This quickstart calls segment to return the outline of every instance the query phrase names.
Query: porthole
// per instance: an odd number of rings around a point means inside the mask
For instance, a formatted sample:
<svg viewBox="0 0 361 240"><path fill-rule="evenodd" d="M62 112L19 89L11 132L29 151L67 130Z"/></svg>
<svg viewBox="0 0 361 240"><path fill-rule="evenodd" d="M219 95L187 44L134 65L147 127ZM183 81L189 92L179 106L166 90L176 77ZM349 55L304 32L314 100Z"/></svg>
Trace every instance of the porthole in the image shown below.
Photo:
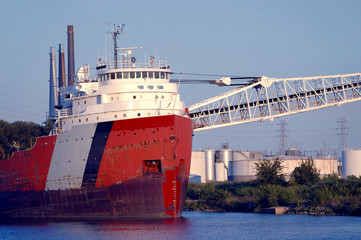
<svg viewBox="0 0 361 240"><path fill-rule="evenodd" d="M156 94L155 99L158 99L158 95L157 96Z"/></svg>
<svg viewBox="0 0 361 240"><path fill-rule="evenodd" d="M86 104L86 101L84 101L84 104Z"/></svg>
<svg viewBox="0 0 361 240"><path fill-rule="evenodd" d="M115 113L114 118L117 118L117 115Z"/></svg>
<svg viewBox="0 0 361 240"><path fill-rule="evenodd" d="M99 117L95 118L98 120L99 120Z"/></svg>
<svg viewBox="0 0 361 240"><path fill-rule="evenodd" d="M140 114L139 112L137 115L138 117L142 115Z"/></svg>
<svg viewBox="0 0 361 240"><path fill-rule="evenodd" d="M88 121L88 118L86 118L86 121Z"/></svg>
<svg viewBox="0 0 361 240"><path fill-rule="evenodd" d="M123 117L126 117L128 115L124 114L123 113Z"/></svg>
<svg viewBox="0 0 361 240"><path fill-rule="evenodd" d="M111 101L113 101L113 97L111 97Z"/></svg>
<svg viewBox="0 0 361 240"><path fill-rule="evenodd" d="M79 119L79 122L81 122L81 119Z"/></svg>
<svg viewBox="0 0 361 240"><path fill-rule="evenodd" d="M136 96L134 94L133 99L136 99Z"/></svg>
<svg viewBox="0 0 361 240"><path fill-rule="evenodd" d="M162 94L161 99L164 99L164 96Z"/></svg>

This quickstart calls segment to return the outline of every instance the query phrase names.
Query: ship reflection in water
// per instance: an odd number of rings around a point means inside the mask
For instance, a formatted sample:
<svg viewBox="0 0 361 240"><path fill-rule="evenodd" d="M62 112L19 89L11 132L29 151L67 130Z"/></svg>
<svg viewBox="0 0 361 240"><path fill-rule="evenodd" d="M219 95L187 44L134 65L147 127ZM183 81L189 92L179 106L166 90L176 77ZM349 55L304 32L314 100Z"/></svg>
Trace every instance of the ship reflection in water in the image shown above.
<svg viewBox="0 0 361 240"><path fill-rule="evenodd" d="M236 213L192 212L184 212L182 217L177 219L155 220L138 220L83 222L14 222L9 223L8 221L0 223L0 239L49 239L53 240L62 239L85 239L89 240L108 239L203 239L211 240L216 239L314 239L360 239L361 233L361 218L357 217L337 216L278 215L264 214Z"/></svg>
<svg viewBox="0 0 361 240"><path fill-rule="evenodd" d="M92 223L88 223L92 228L93 231L103 232L111 238L111 236L120 238L125 239L187 239L188 237L187 233L191 225L191 222L185 218L181 217L176 219L154 220L148 220L120 221L114 222L96 223L93 225Z"/></svg>

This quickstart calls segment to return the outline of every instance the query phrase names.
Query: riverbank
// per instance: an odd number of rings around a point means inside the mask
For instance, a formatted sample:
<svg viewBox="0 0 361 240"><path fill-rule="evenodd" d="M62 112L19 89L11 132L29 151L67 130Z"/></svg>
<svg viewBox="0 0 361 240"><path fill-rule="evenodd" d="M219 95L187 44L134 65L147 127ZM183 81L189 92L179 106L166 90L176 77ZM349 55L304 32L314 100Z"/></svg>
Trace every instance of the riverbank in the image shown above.
<svg viewBox="0 0 361 240"><path fill-rule="evenodd" d="M329 177L316 184L310 185L288 185L284 186L278 185L259 185L255 182L217 183L208 183L204 184L198 183L190 183L188 189L188 193L184 209L190 211L207 211L230 212L244 212L261 213L263 209L272 207L285 206L289 209L285 213L290 214L327 215L340 215L361 216L361 178L337 179L334 177Z"/></svg>

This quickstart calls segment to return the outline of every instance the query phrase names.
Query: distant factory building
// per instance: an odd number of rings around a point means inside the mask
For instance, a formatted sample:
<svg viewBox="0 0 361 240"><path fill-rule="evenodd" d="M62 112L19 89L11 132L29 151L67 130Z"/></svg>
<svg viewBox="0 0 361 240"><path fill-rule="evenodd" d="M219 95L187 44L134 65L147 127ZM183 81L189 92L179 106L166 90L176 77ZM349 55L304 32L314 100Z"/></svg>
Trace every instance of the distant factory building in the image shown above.
<svg viewBox="0 0 361 240"><path fill-rule="evenodd" d="M213 181L217 182L230 181L245 181L254 180L256 177L256 171L255 164L264 159L269 160L273 160L279 156L265 156L260 152L236 151L229 149L227 145L224 145L221 149L217 150L211 149L207 149L195 151L192 152L191 167L190 174L191 172L190 181L193 182L201 182L203 183ZM307 157L296 155L301 155L299 151L292 148L289 153L297 156L280 156L280 159L284 160L283 165L284 168L282 173L284 174L287 180L289 180L290 175L295 168L301 165L302 161L307 160ZM338 163L336 159L328 158L313 158L315 166L320 172L321 177L330 174L338 173ZM361 149L359 153L361 157ZM361 166L361 158L359 163Z"/></svg>

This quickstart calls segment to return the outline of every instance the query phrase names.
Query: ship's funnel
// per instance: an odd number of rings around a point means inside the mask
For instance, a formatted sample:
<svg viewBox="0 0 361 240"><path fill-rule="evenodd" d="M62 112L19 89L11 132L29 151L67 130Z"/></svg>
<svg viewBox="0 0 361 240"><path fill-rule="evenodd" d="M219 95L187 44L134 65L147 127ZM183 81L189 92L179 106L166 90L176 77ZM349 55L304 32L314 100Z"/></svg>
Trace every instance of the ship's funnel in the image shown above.
<svg viewBox="0 0 361 240"><path fill-rule="evenodd" d="M65 68L65 61L64 50L64 46L63 44L59 44L59 66L58 83L59 90L58 93L58 104L61 104L61 97L60 92L62 87L66 87L66 83Z"/></svg>
<svg viewBox="0 0 361 240"><path fill-rule="evenodd" d="M49 94L49 114L48 118L51 120L52 120L56 119L55 108L56 105L58 105L58 95L57 86L56 67L56 56L55 49L56 48L52 47L50 49L50 75Z"/></svg>
<svg viewBox="0 0 361 240"><path fill-rule="evenodd" d="M73 25L69 25L67 26L68 42L68 86L69 86L73 85L74 81L75 69L74 48L74 34Z"/></svg>
<svg viewBox="0 0 361 240"><path fill-rule="evenodd" d="M59 80L59 88L67 86L66 85L65 66L65 59L64 50L64 46L63 44L59 44L59 76L58 74Z"/></svg>

